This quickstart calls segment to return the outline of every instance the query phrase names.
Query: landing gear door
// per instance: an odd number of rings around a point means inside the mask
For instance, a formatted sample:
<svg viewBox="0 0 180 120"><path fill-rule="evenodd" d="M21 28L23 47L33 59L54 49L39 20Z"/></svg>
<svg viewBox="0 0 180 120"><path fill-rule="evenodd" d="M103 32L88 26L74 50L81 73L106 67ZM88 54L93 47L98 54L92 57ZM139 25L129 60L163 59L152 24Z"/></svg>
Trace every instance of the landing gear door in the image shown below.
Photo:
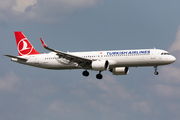
<svg viewBox="0 0 180 120"><path fill-rule="evenodd" d="M152 50L151 51L151 59L156 59L156 49Z"/></svg>

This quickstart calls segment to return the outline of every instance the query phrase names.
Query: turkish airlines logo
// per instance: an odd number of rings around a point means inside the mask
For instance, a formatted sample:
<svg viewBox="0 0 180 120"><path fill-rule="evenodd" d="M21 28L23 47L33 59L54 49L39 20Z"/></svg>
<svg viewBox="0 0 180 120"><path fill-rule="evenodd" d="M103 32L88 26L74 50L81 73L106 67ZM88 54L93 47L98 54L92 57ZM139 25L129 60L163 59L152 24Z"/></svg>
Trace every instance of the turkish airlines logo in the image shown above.
<svg viewBox="0 0 180 120"><path fill-rule="evenodd" d="M25 39L21 39L18 44L18 52L22 55L26 55L30 54L33 49L33 47L29 42L27 39L28 38L23 38Z"/></svg>

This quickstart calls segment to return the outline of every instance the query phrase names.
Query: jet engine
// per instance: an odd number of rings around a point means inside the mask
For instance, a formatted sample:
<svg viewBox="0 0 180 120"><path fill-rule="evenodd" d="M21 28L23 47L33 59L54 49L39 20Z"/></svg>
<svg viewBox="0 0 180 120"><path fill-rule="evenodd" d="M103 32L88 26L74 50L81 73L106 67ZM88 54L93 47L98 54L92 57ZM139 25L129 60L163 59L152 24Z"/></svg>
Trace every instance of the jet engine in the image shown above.
<svg viewBox="0 0 180 120"><path fill-rule="evenodd" d="M109 67L109 62L106 60L102 60L100 61L93 61L91 65L92 66L92 70L99 71L103 71L108 69Z"/></svg>
<svg viewBox="0 0 180 120"><path fill-rule="evenodd" d="M129 67L115 67L117 68L110 69L110 72L114 73L112 74L115 75L127 75L129 72Z"/></svg>

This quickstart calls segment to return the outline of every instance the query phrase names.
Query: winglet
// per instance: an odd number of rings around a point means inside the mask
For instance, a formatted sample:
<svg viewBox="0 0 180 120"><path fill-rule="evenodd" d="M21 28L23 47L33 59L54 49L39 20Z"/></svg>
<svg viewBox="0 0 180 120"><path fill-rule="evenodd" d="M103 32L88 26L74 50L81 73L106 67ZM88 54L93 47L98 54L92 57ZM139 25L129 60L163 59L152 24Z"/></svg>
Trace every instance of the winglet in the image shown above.
<svg viewBox="0 0 180 120"><path fill-rule="evenodd" d="M42 39L41 37L40 39L44 48L51 51L56 52L56 50L49 48Z"/></svg>
<svg viewBox="0 0 180 120"><path fill-rule="evenodd" d="M42 39L41 37L40 39L44 48L48 47L47 46L43 40Z"/></svg>

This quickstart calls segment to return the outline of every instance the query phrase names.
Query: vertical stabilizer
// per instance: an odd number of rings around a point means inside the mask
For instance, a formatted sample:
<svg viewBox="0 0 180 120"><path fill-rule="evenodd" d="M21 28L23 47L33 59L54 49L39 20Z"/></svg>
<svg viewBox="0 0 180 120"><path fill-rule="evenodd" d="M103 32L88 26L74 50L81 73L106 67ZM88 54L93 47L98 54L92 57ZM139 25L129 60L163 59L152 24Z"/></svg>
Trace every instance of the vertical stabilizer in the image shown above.
<svg viewBox="0 0 180 120"><path fill-rule="evenodd" d="M21 56L26 55L30 55L41 54L35 50L35 49L24 35L21 31L15 31L14 33L15 35L17 46L18 52L20 57Z"/></svg>

